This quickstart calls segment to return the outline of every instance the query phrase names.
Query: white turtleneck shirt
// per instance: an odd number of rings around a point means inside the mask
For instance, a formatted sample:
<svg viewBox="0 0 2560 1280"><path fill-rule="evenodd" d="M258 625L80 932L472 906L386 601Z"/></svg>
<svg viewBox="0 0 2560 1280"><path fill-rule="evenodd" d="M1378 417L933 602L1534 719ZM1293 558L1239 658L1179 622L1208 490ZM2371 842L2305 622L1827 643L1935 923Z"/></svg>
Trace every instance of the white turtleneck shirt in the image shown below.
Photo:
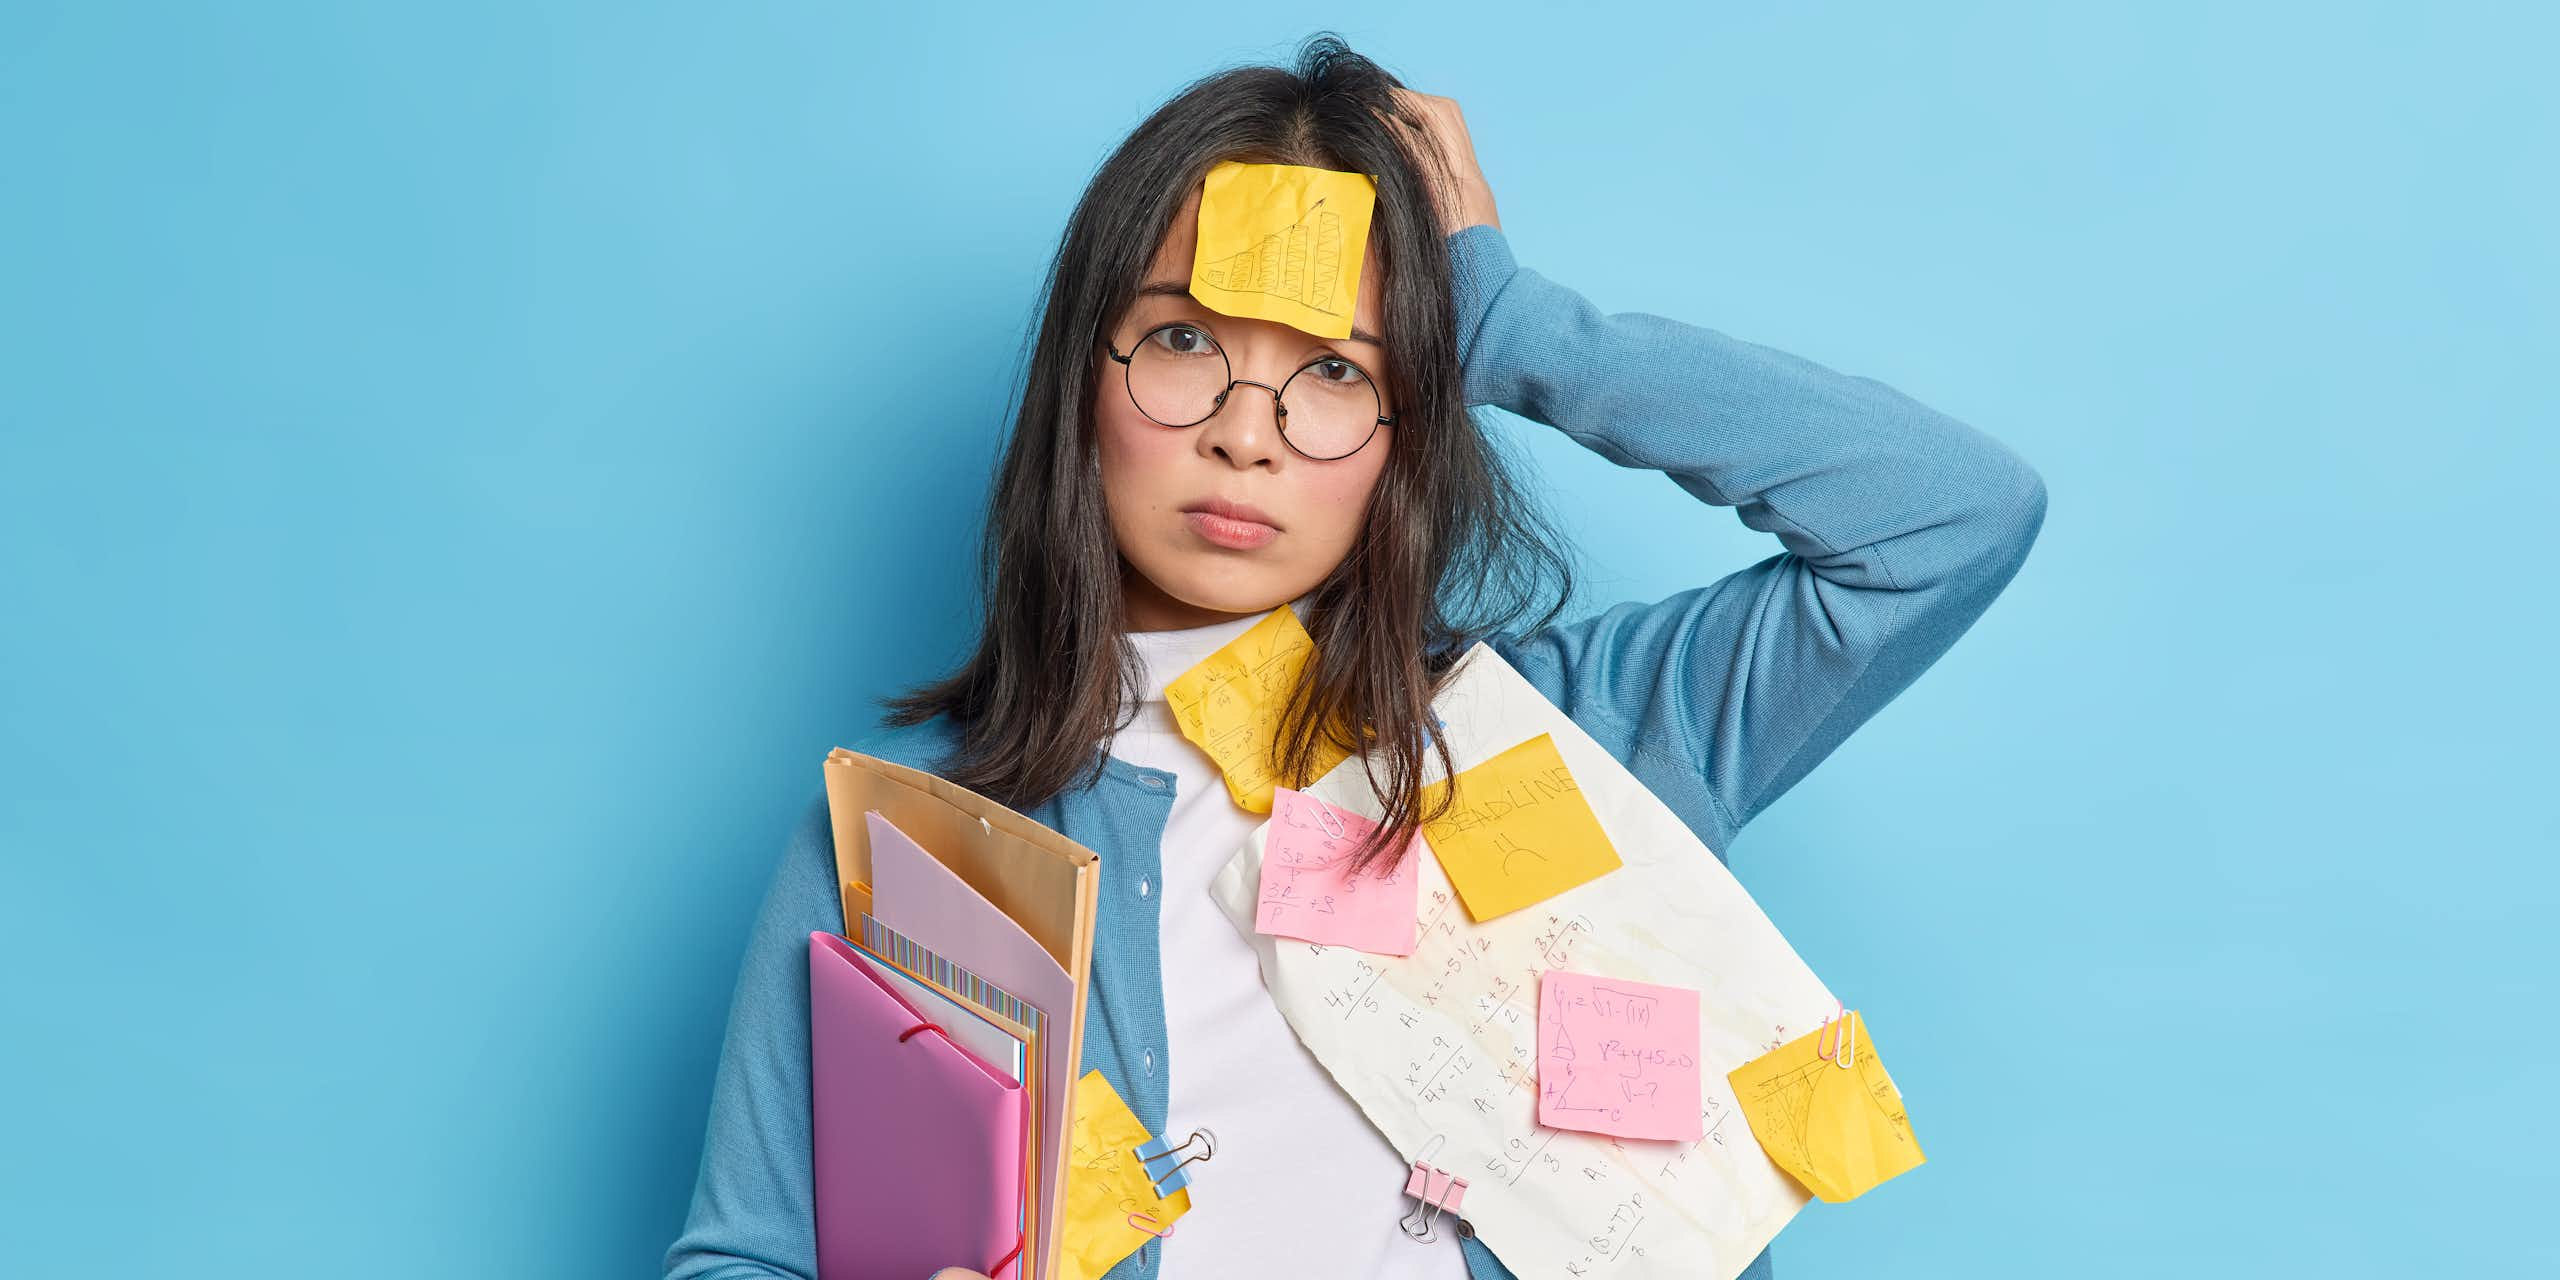
<svg viewBox="0 0 2560 1280"><path fill-rule="evenodd" d="M1300 1280L1310 1274L1402 1280L1463 1280L1467 1274L1450 1219L1441 1217L1432 1244L1408 1239L1396 1222L1413 1203L1401 1195L1408 1167L1295 1035L1262 984L1257 957L1210 895L1211 880L1264 817L1236 805L1210 757L1181 735L1165 698L1164 686L1262 620L1257 615L1196 628L1129 633L1146 667L1139 713L1108 745L1110 755L1175 775L1174 797L1162 844L1161 958L1170 1078L1167 1132L1178 1143L1195 1128L1209 1128L1218 1139L1215 1159L1192 1167L1192 1206L1163 1246L1164 1276L1179 1280ZM1304 619L1308 599L1293 602Z"/></svg>

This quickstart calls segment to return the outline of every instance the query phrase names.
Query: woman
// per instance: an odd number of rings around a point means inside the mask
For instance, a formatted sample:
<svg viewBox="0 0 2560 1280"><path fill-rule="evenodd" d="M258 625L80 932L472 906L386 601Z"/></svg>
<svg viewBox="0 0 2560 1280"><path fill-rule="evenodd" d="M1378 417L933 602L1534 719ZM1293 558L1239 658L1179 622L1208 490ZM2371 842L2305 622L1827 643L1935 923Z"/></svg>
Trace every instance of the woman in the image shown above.
<svg viewBox="0 0 2560 1280"><path fill-rule="evenodd" d="M1879 384L1705 329L1642 313L1609 314L1514 261L1455 102L1414 93L1328 36L1306 45L1294 69L1243 69L1198 82L1144 122L1093 178L1054 263L1036 354L989 510L983 631L956 674L892 701L891 728L858 749L942 774L1060 830L1100 854L1102 882L1083 1068L1100 1068L1152 1133L1214 1129L1220 1146L1173 1238L1148 1244L1110 1275L1500 1277L1510 1273L1474 1238L1413 1242L1395 1228L1405 1165L1291 1033L1260 985L1253 955L1207 896L1208 879L1255 824L1167 714L1163 685L1279 606L1292 606L1317 643L1281 737L1292 773L1333 746L1363 745L1389 818L1377 849L1402 849L1414 825L1435 681L1479 638L1620 760L1716 851L1940 655L2013 577L2041 525L2045 495L2036 473L1998 443ZM813 1275L805 957L809 931L842 928L823 798L805 814L763 903L734 998L695 1201L667 1275L725 1279ZM1466 411L1482 403L1549 424L1619 465L1651 469L1781 541L1782 553L1679 594L1559 626L1567 563ZM1369 173L1378 193L1350 338L1328 341L1279 323L1209 311L1187 293L1202 180L1223 159ZM1197 419L1166 404L1163 360L1215 353L1234 384ZM1315 406L1358 402L1366 383L1376 422Z"/></svg>

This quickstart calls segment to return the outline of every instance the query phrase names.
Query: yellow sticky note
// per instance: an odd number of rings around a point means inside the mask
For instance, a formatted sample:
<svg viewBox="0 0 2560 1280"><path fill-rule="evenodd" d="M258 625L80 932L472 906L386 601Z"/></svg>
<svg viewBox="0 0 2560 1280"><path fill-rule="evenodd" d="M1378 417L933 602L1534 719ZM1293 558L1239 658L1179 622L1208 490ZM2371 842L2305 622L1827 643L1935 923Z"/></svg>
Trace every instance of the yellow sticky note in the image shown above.
<svg viewBox="0 0 2560 1280"><path fill-rule="evenodd" d="M1062 1223L1062 1250L1054 1271L1057 1280L1095 1280L1185 1214L1191 1206L1187 1188L1176 1189L1170 1197L1159 1197L1135 1150L1150 1141L1150 1136L1100 1070L1090 1070L1078 1080L1074 1096ZM1154 1230L1141 1228L1151 1217Z"/></svg>
<svg viewBox="0 0 2560 1280"><path fill-rule="evenodd" d="M1622 862L1548 734L1541 734L1455 776L1456 799L1442 818L1425 823L1424 836L1473 920L1484 921L1541 901L1617 868ZM1428 813L1451 780L1445 779L1424 787L1423 808Z"/></svg>
<svg viewBox="0 0 2560 1280"><path fill-rule="evenodd" d="M1206 174L1197 220L1198 235L1190 291L1201 304L1223 314L1281 322L1322 337L1343 338L1349 336L1375 199L1375 184L1367 174L1295 165L1224 161Z"/></svg>
<svg viewBox="0 0 2560 1280"><path fill-rule="evenodd" d="M1280 719L1315 648L1311 637L1290 607L1285 604L1166 686L1169 708L1184 737L1202 749L1218 765L1234 802L1252 813L1270 813L1277 784L1298 787L1330 770L1349 754L1329 743L1321 744L1310 778L1281 779L1275 757Z"/></svg>
<svg viewBox="0 0 2560 1280"><path fill-rule="evenodd" d="M1862 1018L1851 1010L1846 1041L1850 1067L1819 1056L1824 1048L1838 1050L1841 1037L1827 1029L1807 1034L1729 1073L1728 1078L1756 1138L1772 1160L1825 1202L1844 1202L1924 1162L1925 1157L1912 1134L1901 1096L1870 1046Z"/></svg>

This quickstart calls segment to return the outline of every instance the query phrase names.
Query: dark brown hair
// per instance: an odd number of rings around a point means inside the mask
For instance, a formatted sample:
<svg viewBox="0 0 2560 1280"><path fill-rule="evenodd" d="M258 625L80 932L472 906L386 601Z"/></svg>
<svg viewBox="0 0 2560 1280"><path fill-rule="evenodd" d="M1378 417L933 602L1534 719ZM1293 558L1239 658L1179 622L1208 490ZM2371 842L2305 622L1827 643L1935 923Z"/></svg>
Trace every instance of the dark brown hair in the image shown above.
<svg viewBox="0 0 2560 1280"><path fill-rule="evenodd" d="M1042 316L1014 426L991 491L980 570L983 619L975 651L952 675L884 700L890 725L914 725L947 713L957 732L941 775L1019 810L1095 780L1144 668L1123 633L1122 566L1104 502L1093 409L1099 345L1126 310L1177 209L1220 160L1299 164L1374 174L1377 194L1368 251L1379 256L1386 387L1399 416L1361 538L1312 594L1306 623L1317 648L1279 729L1280 776L1307 779L1324 740L1364 755L1371 784L1384 804L1379 837L1357 857L1359 868L1407 844L1423 818L1418 796L1427 748L1451 768L1445 740L1431 735L1430 698L1467 645L1538 613L1532 629L1555 619L1572 594L1571 566L1555 535L1464 404L1452 279L1435 193L1450 189L1448 161L1422 142L1421 121L1399 115L1389 92L1401 82L1327 32L1302 42L1291 68L1253 65L1198 79L1147 118L1098 169L1070 220L1044 286Z"/></svg>

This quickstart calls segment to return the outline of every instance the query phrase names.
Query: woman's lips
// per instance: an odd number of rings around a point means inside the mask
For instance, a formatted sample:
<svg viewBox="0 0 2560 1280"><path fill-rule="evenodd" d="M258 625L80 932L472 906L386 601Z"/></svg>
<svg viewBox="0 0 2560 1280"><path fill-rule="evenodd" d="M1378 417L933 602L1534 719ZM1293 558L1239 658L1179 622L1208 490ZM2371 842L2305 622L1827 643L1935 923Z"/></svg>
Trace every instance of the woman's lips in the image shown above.
<svg viewBox="0 0 2560 1280"><path fill-rule="evenodd" d="M1276 527L1259 522L1195 510L1183 512L1183 517L1189 527L1202 538L1214 544L1232 549L1247 550L1263 546L1275 538L1279 531Z"/></svg>

